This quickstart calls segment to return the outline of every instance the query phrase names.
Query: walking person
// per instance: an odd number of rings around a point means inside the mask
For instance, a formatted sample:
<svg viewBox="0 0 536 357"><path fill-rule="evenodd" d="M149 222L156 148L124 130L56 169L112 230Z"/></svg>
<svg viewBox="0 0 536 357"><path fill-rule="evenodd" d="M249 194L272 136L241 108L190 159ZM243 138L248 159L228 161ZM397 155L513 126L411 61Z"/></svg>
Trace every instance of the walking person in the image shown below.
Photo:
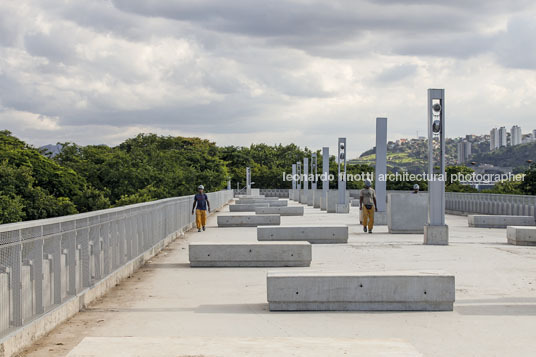
<svg viewBox="0 0 536 357"><path fill-rule="evenodd" d="M198 189L198 193L194 196L194 200L192 210L192 216L195 209L196 219L196 225L198 229L198 232L201 232L201 228L204 232L205 230L207 214L207 207L210 214L210 203L207 196L204 192L204 186L199 184Z"/></svg>
<svg viewBox="0 0 536 357"><path fill-rule="evenodd" d="M360 195L360 211L362 211L362 217L363 231L365 232L372 233L374 222L374 212L377 211L377 207L375 190L371 188L371 183L368 179L365 182L365 188L361 190Z"/></svg>

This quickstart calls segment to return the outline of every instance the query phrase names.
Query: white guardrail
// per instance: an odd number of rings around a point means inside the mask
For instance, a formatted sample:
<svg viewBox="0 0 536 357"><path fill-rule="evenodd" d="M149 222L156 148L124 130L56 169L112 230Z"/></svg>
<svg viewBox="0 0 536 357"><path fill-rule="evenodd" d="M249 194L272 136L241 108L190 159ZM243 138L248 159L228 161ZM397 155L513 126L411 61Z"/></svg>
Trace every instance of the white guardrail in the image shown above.
<svg viewBox="0 0 536 357"><path fill-rule="evenodd" d="M186 231L193 226L195 218L191 213L193 196L183 196L121 207L62 217L0 225L0 338L21 327L61 305L84 290L90 288L114 272L152 248L171 235ZM213 210L221 208L233 198L233 190L207 193Z"/></svg>

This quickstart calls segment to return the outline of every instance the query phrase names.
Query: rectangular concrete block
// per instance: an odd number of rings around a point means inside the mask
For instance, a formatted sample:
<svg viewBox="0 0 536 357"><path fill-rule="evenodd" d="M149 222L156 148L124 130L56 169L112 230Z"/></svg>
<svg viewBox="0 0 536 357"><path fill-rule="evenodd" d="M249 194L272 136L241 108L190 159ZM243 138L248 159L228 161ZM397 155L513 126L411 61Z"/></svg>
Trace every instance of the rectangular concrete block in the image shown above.
<svg viewBox="0 0 536 357"><path fill-rule="evenodd" d="M270 207L284 207L288 206L288 200L276 200L274 201L270 201L268 202Z"/></svg>
<svg viewBox="0 0 536 357"><path fill-rule="evenodd" d="M271 215L233 215L217 216L218 227L253 227L267 225L280 225L280 215L269 214Z"/></svg>
<svg viewBox="0 0 536 357"><path fill-rule="evenodd" d="M336 212L334 213L349 213L350 209L350 207L349 203L344 203L346 204L336 204Z"/></svg>
<svg viewBox="0 0 536 357"><path fill-rule="evenodd" d="M424 227L428 222L428 195L423 193L414 194L412 193L388 193L387 212L387 222L389 233L419 233L424 234Z"/></svg>
<svg viewBox="0 0 536 357"><path fill-rule="evenodd" d="M348 239L348 226L340 225L334 225L332 226L293 226L265 227L259 226L257 229L257 239L260 241L307 241L310 243L320 244L343 243L347 243Z"/></svg>
<svg viewBox="0 0 536 357"><path fill-rule="evenodd" d="M263 195L238 195L237 198L244 199L250 198L253 199L265 198L265 196Z"/></svg>
<svg viewBox="0 0 536 357"><path fill-rule="evenodd" d="M330 190L327 194L327 204L326 208L328 213L348 213L348 212L345 207L343 207L339 206L339 194L338 190ZM345 204L349 206L350 199L349 198L349 193L350 192L346 191Z"/></svg>
<svg viewBox="0 0 536 357"><path fill-rule="evenodd" d="M239 204L229 205L229 211L232 212L255 212L255 209L259 207L269 207L269 203L257 203L253 204Z"/></svg>
<svg viewBox="0 0 536 357"><path fill-rule="evenodd" d="M316 208L320 208L320 201L322 194L322 190L314 190L313 193L313 207Z"/></svg>
<svg viewBox="0 0 536 357"><path fill-rule="evenodd" d="M449 238L448 227L447 225L441 225L437 226L429 225L424 225L424 245L448 245Z"/></svg>
<svg viewBox="0 0 536 357"><path fill-rule="evenodd" d="M304 207L302 206L291 206L289 207L259 207L255 209L255 213L258 214L278 214L282 216L303 216L304 214Z"/></svg>
<svg viewBox="0 0 536 357"><path fill-rule="evenodd" d="M494 228L505 228L508 226L535 226L535 220L534 216L520 216L498 215L468 215L468 225L471 227Z"/></svg>
<svg viewBox="0 0 536 357"><path fill-rule="evenodd" d="M299 311L303 310L334 311L350 311L354 310L369 311L452 311L455 298L455 276L438 273L408 272L384 273L333 273L311 272L269 272L267 276L267 296L270 311Z"/></svg>
<svg viewBox="0 0 536 357"><path fill-rule="evenodd" d="M518 226L507 226L507 240L509 244L517 245L530 246L536 246L536 227Z"/></svg>
<svg viewBox="0 0 536 357"><path fill-rule="evenodd" d="M313 206L314 204L314 191L316 190L310 189L307 194L306 199L306 204L309 206Z"/></svg>
<svg viewBox="0 0 536 357"><path fill-rule="evenodd" d="M189 250L190 266L195 267L305 267L310 266L312 254L310 244L306 242L257 242L253 243L189 243Z"/></svg>

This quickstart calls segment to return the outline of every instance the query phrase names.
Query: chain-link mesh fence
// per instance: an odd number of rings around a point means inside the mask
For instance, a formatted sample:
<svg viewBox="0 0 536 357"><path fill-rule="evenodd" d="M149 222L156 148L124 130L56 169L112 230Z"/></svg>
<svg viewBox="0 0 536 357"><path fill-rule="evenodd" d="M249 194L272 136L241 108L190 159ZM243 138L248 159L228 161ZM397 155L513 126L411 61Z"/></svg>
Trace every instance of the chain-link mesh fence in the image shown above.
<svg viewBox="0 0 536 357"><path fill-rule="evenodd" d="M196 219L191 213L193 195L80 214L42 220L0 225L0 337L21 326L61 304L71 297L92 286L119 268L171 235L190 228ZM233 198L233 190L208 193L209 200L213 209L221 208Z"/></svg>

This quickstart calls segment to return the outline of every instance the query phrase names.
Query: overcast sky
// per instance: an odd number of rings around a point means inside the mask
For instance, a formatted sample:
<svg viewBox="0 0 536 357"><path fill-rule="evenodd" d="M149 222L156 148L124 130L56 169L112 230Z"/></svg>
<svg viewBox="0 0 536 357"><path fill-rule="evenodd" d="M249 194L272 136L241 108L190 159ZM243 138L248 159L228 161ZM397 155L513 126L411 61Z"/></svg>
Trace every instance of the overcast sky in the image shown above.
<svg viewBox="0 0 536 357"><path fill-rule="evenodd" d="M536 9L534 0L378 0L374 1L278 0L264 1L242 0L86 0L0 0L0 129L7 129L33 145L72 141L82 144L116 144L141 132L152 132L164 135L198 136L216 141L220 145L248 145L252 143L293 143L315 149L328 145L335 149L338 136L346 136L351 156L374 146L375 117L388 116L388 139L424 135L426 127L426 88L446 88L447 137L486 133L494 126L519 124L525 133L536 128Z"/></svg>

